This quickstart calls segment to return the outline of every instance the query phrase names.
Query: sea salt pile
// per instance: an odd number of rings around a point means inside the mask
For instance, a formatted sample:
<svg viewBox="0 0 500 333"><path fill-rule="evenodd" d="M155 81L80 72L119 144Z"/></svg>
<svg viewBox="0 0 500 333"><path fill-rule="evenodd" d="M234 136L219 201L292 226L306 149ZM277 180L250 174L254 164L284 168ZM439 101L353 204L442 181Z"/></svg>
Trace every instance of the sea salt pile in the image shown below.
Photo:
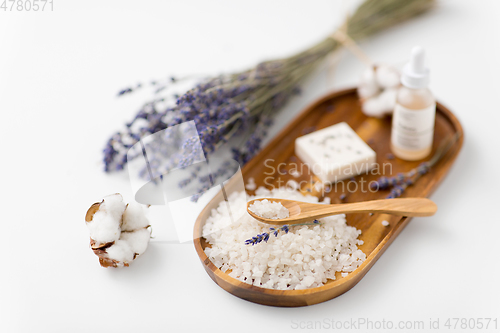
<svg viewBox="0 0 500 333"><path fill-rule="evenodd" d="M203 235L211 246L204 249L205 253L215 265L230 276L246 283L265 288L287 290L311 288L321 286L329 279L335 280L335 272L348 273L354 271L366 258L365 254L356 247L364 242L357 238L362 231L346 225L345 215L330 216L320 219L321 225L291 227L288 234L279 233L278 237L271 236L268 241L253 245L245 245L245 240L264 232L269 232L269 226L262 225L246 213L238 220L231 223L230 216L227 205L223 202L213 211L203 227ZM283 188L270 191L260 186L256 191L256 196L248 199L269 198L279 198L318 203L318 198L310 195L304 196L298 192ZM243 191L229 196L229 204L246 206L247 196Z"/></svg>
<svg viewBox="0 0 500 333"><path fill-rule="evenodd" d="M254 201L254 203L249 206L249 210L256 214L256 215L264 218L273 219L281 219L289 217L289 210L285 207L279 202L272 202L266 199L259 201Z"/></svg>

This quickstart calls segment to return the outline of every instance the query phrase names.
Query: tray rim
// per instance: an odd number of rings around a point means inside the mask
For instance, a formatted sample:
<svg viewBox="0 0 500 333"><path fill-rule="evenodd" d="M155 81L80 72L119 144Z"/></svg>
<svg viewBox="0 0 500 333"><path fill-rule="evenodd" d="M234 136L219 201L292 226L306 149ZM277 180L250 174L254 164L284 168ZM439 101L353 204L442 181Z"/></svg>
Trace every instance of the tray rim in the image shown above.
<svg viewBox="0 0 500 333"><path fill-rule="evenodd" d="M402 217L391 230L373 250L363 263L346 277L329 283L319 287L297 290L281 290L262 288L245 283L223 272L215 266L204 252L201 242L202 217L213 208L209 208L215 201L220 202L221 191L219 191L204 208L197 217L194 228L193 240L196 251L206 271L215 283L228 292L240 298L259 304L275 306L305 306L323 302L339 296L354 287L364 276L409 222L411 217ZM326 101L357 92L355 88L348 88L328 93L311 103L302 111L298 114L253 158L241 170L243 175L257 163L259 155L267 153L274 147L274 143L280 140L306 116L315 108ZM450 150L446 154L448 164L442 167L446 169L443 175L428 192L428 197L436 190L447 175L451 167L458 156L463 145L464 135L462 126L456 116L440 102L436 102L436 112L442 113L449 121L455 129L455 133L459 133L460 137ZM245 297L246 292L253 293L257 292L268 296L277 298L276 304L265 299L260 300L249 299ZM320 295L335 289L341 289L332 297L320 297L312 302L300 297L303 296ZM288 298L294 299L294 303L286 304Z"/></svg>

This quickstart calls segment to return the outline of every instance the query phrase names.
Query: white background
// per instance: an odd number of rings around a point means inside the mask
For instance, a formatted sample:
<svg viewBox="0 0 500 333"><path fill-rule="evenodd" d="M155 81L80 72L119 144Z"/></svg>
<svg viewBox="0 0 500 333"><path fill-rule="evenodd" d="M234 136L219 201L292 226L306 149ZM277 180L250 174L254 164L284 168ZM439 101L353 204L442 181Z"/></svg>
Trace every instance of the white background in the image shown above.
<svg viewBox="0 0 500 333"><path fill-rule="evenodd" d="M441 331L448 317L472 318L500 316L498 277L499 194L499 94L500 60L499 29L500 1L441 1L435 11L359 43L374 61L402 65L413 45L420 44L428 50L432 72L431 87L438 99L456 113L465 128L465 145L449 175L432 197L439 207L438 214L429 218L415 218L356 287L340 297L324 303L302 308L276 308L253 304L230 295L213 283L200 264L192 243L175 244L164 219L154 218L156 236L145 255L124 270L103 269L89 248L84 216L88 207L109 193L122 192L128 201L133 198L126 174L109 175L102 172L101 151L107 138L129 120L149 95L139 94L116 99L119 88L175 74L227 72L247 68L264 59L290 55L318 41L340 24L349 6L339 1L115 1L54 1L54 12L0 12L0 110L2 213L0 287L0 332L178 332L199 330L225 332L292 331L310 321L366 319L374 321L424 321L427 330L429 319L440 319ZM304 87L304 94L293 100L278 118L273 134L309 103L327 92L356 84L363 65L346 52L333 75L324 69L317 72ZM161 208L155 207L154 217L162 216Z"/></svg>

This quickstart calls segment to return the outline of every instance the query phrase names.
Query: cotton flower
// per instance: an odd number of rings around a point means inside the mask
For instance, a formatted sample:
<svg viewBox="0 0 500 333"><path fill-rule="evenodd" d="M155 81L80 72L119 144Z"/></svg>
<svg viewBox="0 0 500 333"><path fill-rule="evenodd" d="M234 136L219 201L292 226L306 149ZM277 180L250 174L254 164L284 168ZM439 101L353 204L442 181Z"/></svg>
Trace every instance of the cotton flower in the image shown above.
<svg viewBox="0 0 500 333"><path fill-rule="evenodd" d="M392 113L396 103L397 90L400 84L400 74L398 70L393 67L386 65L377 65L379 66L369 67L363 72L358 89L358 94L362 102L362 110L367 116L376 117L383 117L384 115Z"/></svg>
<svg viewBox="0 0 500 333"><path fill-rule="evenodd" d="M101 266L106 267L120 267L127 266L147 249L151 235L149 227L149 222L146 216L146 207L137 203L124 204L121 194L114 194L104 198L100 203L94 203L87 212L85 220L90 233L90 244L93 251L98 256Z"/></svg>
<svg viewBox="0 0 500 333"><path fill-rule="evenodd" d="M119 239L121 232L122 215L124 212L126 207L120 194L114 194L106 197L99 203L93 204L88 210L86 218L90 236L93 241L92 248L99 248L114 242Z"/></svg>

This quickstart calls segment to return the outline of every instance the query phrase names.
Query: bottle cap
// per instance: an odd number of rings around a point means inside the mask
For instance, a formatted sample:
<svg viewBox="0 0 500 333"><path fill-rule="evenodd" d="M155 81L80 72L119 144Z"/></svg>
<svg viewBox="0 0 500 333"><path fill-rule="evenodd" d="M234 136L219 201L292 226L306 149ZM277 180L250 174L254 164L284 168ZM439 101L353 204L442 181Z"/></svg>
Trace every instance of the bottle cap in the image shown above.
<svg viewBox="0 0 500 333"><path fill-rule="evenodd" d="M409 88L416 89L426 88L429 83L429 69L425 65L425 52L423 48L419 46L412 48L410 62L404 66L401 78L401 83L405 86Z"/></svg>

